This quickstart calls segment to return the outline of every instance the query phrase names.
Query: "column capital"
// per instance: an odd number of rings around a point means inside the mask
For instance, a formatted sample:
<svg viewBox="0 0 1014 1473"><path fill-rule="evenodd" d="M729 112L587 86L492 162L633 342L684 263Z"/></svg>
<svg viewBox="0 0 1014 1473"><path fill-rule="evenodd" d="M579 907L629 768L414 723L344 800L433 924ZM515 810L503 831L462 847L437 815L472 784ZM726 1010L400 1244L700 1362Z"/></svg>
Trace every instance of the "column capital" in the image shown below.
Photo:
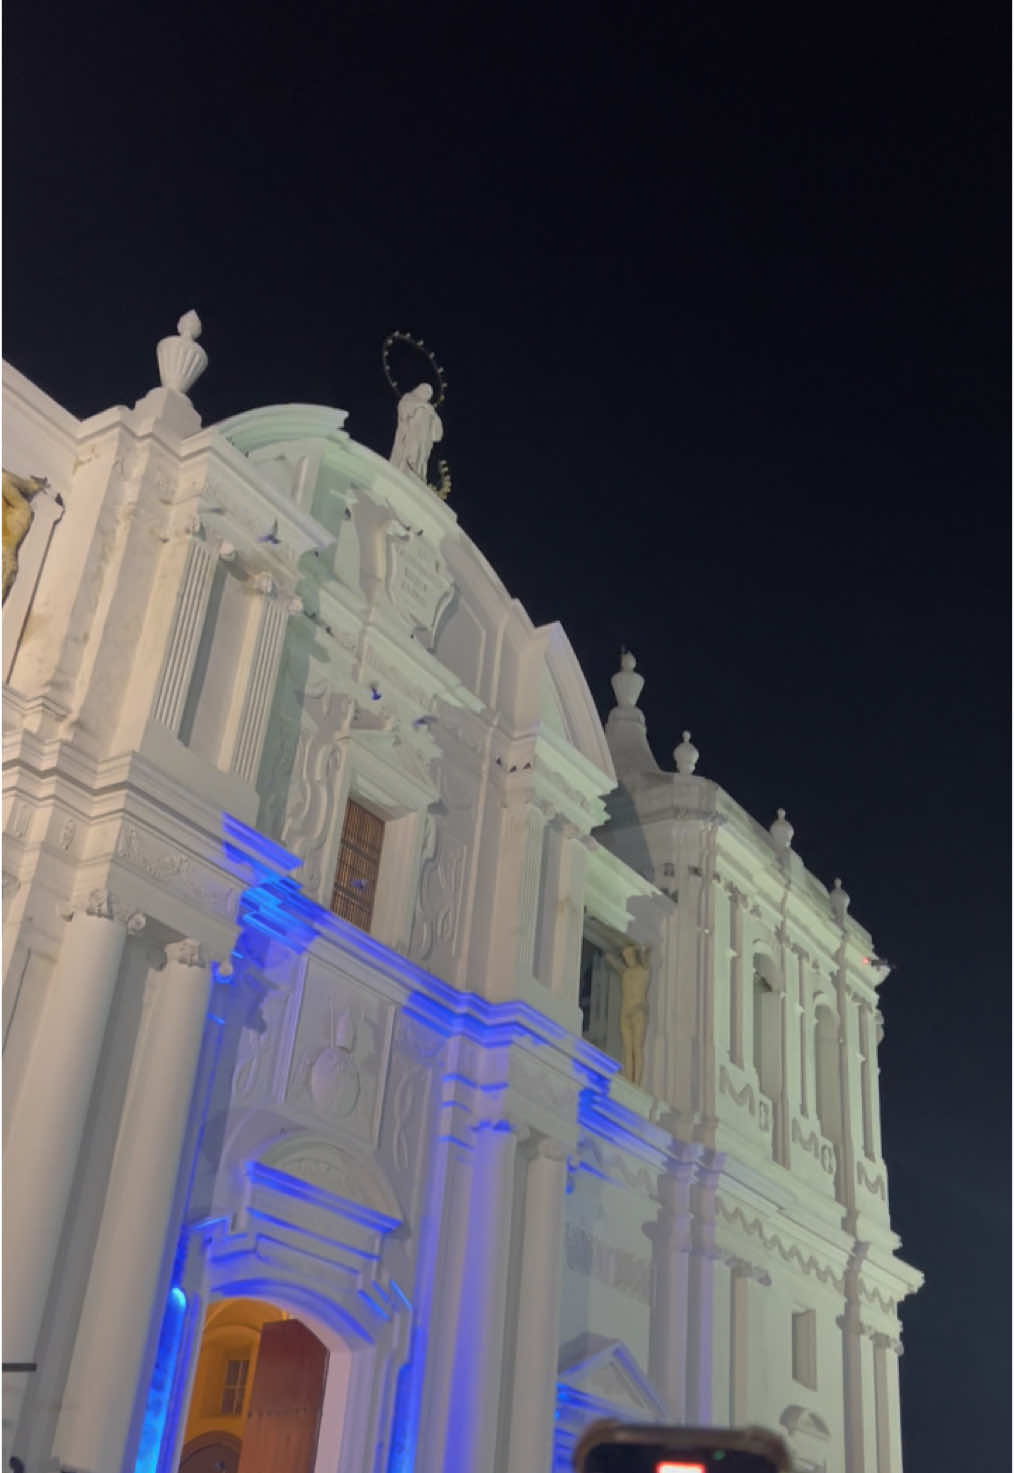
<svg viewBox="0 0 1014 1473"><path fill-rule="evenodd" d="M77 913L100 919L105 919L125 927L130 935L137 935L145 928L147 918L143 912L132 910L108 889L98 888L91 891L83 902L71 903L61 907L60 914L65 921L71 921Z"/></svg>
<svg viewBox="0 0 1014 1473"><path fill-rule="evenodd" d="M165 955L167 963L175 964L190 967L207 967L207 961L202 948L200 942L192 938L185 938L169 944L165 947Z"/></svg>
<svg viewBox="0 0 1014 1473"><path fill-rule="evenodd" d="M734 1276L744 1278L755 1281L765 1287L771 1284L771 1277L764 1269L734 1254L724 1256L723 1260Z"/></svg>
<svg viewBox="0 0 1014 1473"><path fill-rule="evenodd" d="M570 1152L569 1147L563 1142L553 1137L537 1132L533 1132L530 1138L530 1151L533 1159L537 1157L546 1160L562 1163L568 1160Z"/></svg>

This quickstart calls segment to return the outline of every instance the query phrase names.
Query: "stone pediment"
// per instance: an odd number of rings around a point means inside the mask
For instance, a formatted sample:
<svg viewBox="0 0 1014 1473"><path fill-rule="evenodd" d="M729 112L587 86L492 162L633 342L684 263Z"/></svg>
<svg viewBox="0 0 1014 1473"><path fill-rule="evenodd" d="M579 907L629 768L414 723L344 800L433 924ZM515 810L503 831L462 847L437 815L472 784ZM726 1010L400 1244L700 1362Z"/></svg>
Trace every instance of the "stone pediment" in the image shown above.
<svg viewBox="0 0 1014 1473"><path fill-rule="evenodd" d="M630 1421L655 1422L666 1418L666 1408L634 1357L622 1342L587 1333L573 1341L561 1351L558 1378L559 1393L572 1405L579 1405L588 1415L617 1417Z"/></svg>
<svg viewBox="0 0 1014 1473"><path fill-rule="evenodd" d="M402 1213L394 1192L378 1164L360 1152L314 1137L301 1136L294 1140L284 1140L267 1152L261 1163L273 1172L282 1173L319 1191L344 1200L396 1221L401 1221Z"/></svg>

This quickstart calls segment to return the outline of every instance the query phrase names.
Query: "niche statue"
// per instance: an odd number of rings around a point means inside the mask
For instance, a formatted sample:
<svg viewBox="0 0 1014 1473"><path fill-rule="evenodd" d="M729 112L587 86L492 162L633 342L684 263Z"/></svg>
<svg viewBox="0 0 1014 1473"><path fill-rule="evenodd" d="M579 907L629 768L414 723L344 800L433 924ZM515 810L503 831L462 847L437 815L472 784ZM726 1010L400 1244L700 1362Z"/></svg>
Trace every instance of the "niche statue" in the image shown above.
<svg viewBox="0 0 1014 1473"><path fill-rule="evenodd" d="M647 995L650 978L649 948L628 943L619 953L606 954L606 963L619 975L621 994L619 1024L622 1047L622 1074L634 1084L640 1086L642 1082L647 1013Z"/></svg>

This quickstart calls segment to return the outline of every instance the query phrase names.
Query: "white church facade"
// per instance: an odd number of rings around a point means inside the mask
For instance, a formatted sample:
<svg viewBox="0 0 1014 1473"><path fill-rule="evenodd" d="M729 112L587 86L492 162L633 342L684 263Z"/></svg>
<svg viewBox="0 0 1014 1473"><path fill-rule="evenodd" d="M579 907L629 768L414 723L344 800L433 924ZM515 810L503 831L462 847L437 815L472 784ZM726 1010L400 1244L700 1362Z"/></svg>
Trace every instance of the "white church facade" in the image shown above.
<svg viewBox="0 0 1014 1473"><path fill-rule="evenodd" d="M888 972L837 883L830 891L802 865L783 814L765 829L707 776L687 734L666 771L649 750L634 659L624 655L604 727L562 627L535 627L408 456L399 467L349 438L341 410L286 403L204 427L186 392L206 363L193 313L158 347L162 387L81 421L4 365L4 1112L3 1461L36 1473L557 1473L592 1416L772 1427L810 1473L900 1473L899 1304L922 1280L897 1254L880 1137L877 988Z"/></svg>

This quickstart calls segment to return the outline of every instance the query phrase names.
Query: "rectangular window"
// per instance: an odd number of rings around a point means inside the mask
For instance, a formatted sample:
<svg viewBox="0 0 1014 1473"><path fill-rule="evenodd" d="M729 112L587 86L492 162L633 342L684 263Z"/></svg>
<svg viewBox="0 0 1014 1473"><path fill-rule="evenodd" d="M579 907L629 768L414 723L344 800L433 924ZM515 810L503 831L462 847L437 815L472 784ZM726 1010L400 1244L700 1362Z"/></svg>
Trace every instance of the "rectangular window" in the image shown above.
<svg viewBox="0 0 1014 1473"><path fill-rule="evenodd" d="M228 1360L226 1364L226 1372L220 1411L222 1416L238 1416L242 1413L249 1360Z"/></svg>
<svg viewBox="0 0 1014 1473"><path fill-rule="evenodd" d="M816 1345L816 1314L814 1310L807 1310L792 1313L792 1377L798 1383L811 1390L815 1390L817 1386Z"/></svg>
<svg viewBox="0 0 1014 1473"><path fill-rule="evenodd" d="M372 920L384 831L384 822L351 798L347 804L331 903L331 911L365 931L369 930Z"/></svg>

